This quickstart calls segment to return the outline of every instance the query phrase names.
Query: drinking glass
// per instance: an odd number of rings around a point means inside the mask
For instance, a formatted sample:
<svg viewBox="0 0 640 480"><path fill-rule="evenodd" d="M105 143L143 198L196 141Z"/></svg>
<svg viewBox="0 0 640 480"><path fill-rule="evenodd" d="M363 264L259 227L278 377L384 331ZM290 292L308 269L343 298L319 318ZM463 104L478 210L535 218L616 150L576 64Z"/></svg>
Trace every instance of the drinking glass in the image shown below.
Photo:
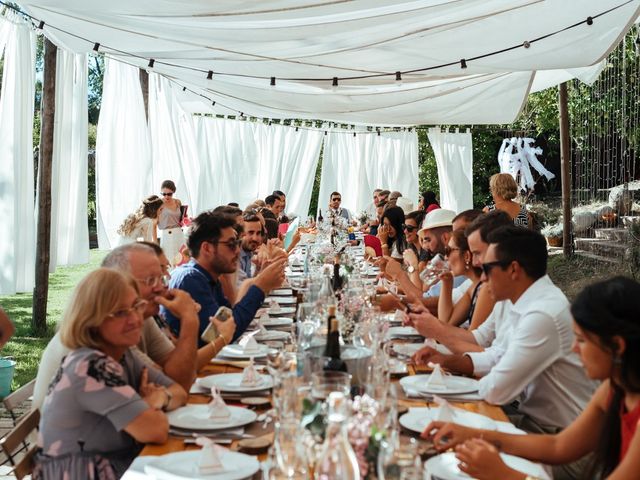
<svg viewBox="0 0 640 480"><path fill-rule="evenodd" d="M448 263L441 254L436 254L431 260L420 274L420 278L425 285L431 285L437 281L440 275L450 270Z"/></svg>
<svg viewBox="0 0 640 480"><path fill-rule="evenodd" d="M415 438L410 438L408 442L402 443L394 445L390 442L382 442L379 456L378 457L378 476L379 480L418 480L422 478L422 470L421 459L418 450L418 445Z"/></svg>
<svg viewBox="0 0 640 480"><path fill-rule="evenodd" d="M311 396L317 399L325 400L331 392L342 392L346 397L350 397L352 375L345 372L327 371L322 372L314 373L312 375L312 387Z"/></svg>
<svg viewBox="0 0 640 480"><path fill-rule="evenodd" d="M285 419L277 422L275 426L274 440L275 460L278 469L282 476L278 478L294 479L301 478L306 478L306 463L304 460L304 452L300 444L299 439L302 433L299 421L292 419Z"/></svg>

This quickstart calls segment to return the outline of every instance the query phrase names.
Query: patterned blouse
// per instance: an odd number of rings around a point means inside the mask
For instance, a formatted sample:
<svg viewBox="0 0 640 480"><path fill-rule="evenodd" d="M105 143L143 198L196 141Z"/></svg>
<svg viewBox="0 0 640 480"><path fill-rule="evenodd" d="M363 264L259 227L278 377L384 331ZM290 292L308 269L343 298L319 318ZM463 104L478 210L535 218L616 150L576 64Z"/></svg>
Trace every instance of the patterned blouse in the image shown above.
<svg viewBox="0 0 640 480"><path fill-rule="evenodd" d="M525 206L521 205L520 211L517 215L513 220L514 225L517 226L527 228L529 227L529 218L527 210ZM492 211L496 210L495 204L492 204L487 207L488 211Z"/></svg>
<svg viewBox="0 0 640 480"><path fill-rule="evenodd" d="M34 480L63 479L67 480L84 479L115 479L121 477L142 448L134 438L124 431L125 427L150 407L137 393L144 364L129 349L119 363L101 351L88 348L81 348L71 352L63 359L62 364L51 384L43 405L37 444L41 449L36 458L36 467L33 474ZM149 368L149 381L160 385L169 386L174 382L157 370Z"/></svg>

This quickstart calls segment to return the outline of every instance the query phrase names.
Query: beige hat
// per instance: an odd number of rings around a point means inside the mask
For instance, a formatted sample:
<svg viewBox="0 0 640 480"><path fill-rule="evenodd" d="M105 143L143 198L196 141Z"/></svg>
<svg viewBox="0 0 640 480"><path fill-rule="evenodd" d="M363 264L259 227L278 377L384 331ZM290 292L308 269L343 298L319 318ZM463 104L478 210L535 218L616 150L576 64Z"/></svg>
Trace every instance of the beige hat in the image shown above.
<svg viewBox="0 0 640 480"><path fill-rule="evenodd" d="M402 208L403 212L404 210L405 215L413 211L413 203L409 198L403 197L399 197L396 201L396 206Z"/></svg>
<svg viewBox="0 0 640 480"><path fill-rule="evenodd" d="M428 213L424 219L422 225L421 230L427 230L435 228L442 227L452 226L452 221L456 214L454 211L440 208L439 209L435 209Z"/></svg>

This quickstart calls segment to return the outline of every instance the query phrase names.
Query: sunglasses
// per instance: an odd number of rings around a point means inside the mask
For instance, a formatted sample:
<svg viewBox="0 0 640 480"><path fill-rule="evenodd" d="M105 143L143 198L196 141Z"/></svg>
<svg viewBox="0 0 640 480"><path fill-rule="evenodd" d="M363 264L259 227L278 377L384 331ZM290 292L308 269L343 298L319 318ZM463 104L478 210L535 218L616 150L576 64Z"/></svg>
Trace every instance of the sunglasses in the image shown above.
<svg viewBox="0 0 640 480"><path fill-rule="evenodd" d="M402 224L402 229L408 231L408 232L412 232L418 229L418 227L417 226L413 226L405 224Z"/></svg>
<svg viewBox="0 0 640 480"><path fill-rule="evenodd" d="M213 242L210 243L220 244L223 244L227 246L230 250L235 250L239 248L242 242L241 239L235 238L234 239L228 240L224 242L221 241Z"/></svg>
<svg viewBox="0 0 640 480"><path fill-rule="evenodd" d="M512 260L498 260L496 261L484 263L481 266L482 270L485 276L489 276L492 269L499 266L503 269L508 266L512 263Z"/></svg>
<svg viewBox="0 0 640 480"><path fill-rule="evenodd" d="M169 196L169 197L173 196L174 193L172 192L162 192L161 195L164 196Z"/></svg>
<svg viewBox="0 0 640 480"><path fill-rule="evenodd" d="M334 198L330 201L334 202L339 201L337 202L341 202L341 198Z"/></svg>
<svg viewBox="0 0 640 480"><path fill-rule="evenodd" d="M444 255L448 257L453 251L460 250L460 248L455 247L451 247L447 245L444 249Z"/></svg>

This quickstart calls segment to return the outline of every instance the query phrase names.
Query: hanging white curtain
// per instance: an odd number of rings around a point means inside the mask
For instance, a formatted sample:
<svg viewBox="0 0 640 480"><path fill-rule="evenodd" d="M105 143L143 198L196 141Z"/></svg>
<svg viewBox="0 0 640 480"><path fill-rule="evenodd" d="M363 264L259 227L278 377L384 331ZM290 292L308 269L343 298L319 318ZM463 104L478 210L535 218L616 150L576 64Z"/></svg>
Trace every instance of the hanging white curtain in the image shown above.
<svg viewBox="0 0 640 480"><path fill-rule="evenodd" d="M196 117L196 139L200 164L198 206L202 205L196 212L234 201L243 207L259 198L263 199L278 188L287 194L287 212L303 216L307 215L322 138L321 132L285 126L269 126L247 122L206 117Z"/></svg>
<svg viewBox="0 0 640 480"><path fill-rule="evenodd" d="M256 132L258 147L258 163L260 167L258 194L259 198L264 198L275 190L282 190L287 196L286 213L293 213L306 219L308 212L317 165L322 144L323 132L315 130L297 129L280 125L257 125Z"/></svg>
<svg viewBox="0 0 640 480"><path fill-rule="evenodd" d="M88 152L87 61L87 54L75 54L58 47L57 49L55 126L53 149L50 270L54 271L57 265L69 265L87 263L89 258L89 249L87 215Z"/></svg>
<svg viewBox="0 0 640 480"><path fill-rule="evenodd" d="M0 247L0 294L10 294L32 290L35 283L35 233L33 140L32 136L35 86L35 35L28 24L18 17L11 15L0 17L0 57L4 53L4 67L0 97L0 217L5 227Z"/></svg>
<svg viewBox="0 0 640 480"><path fill-rule="evenodd" d="M159 186L154 191L152 184L151 154L149 140L149 135L139 78L139 69L106 58L101 109L97 132L96 149L96 191L98 240L100 249L110 249L117 245L118 238L117 229L127 215L133 212L141 205L143 198L159 191Z"/></svg>
<svg viewBox="0 0 640 480"><path fill-rule="evenodd" d="M371 204L372 192L377 188L399 191L417 207L418 187L418 140L416 132L386 132L379 135L375 133L360 133L344 130L329 130L324 143L323 162L318 205L323 211L327 208L331 192L338 191L342 196L342 207L349 209L353 215L358 215Z"/></svg>
<svg viewBox="0 0 640 480"><path fill-rule="evenodd" d="M175 182L177 190L175 197L181 200L183 205L189 205L189 214L201 209L199 198L199 180L201 172L201 167L195 137L195 128L193 116L185 112L178 103L167 79L152 72L149 76L149 126L153 164L153 186L154 192L160 192L161 181L170 180Z"/></svg>
<svg viewBox="0 0 640 480"><path fill-rule="evenodd" d="M450 133L437 128L429 128L428 137L434 152L437 165L440 190L440 205L444 208L452 210L458 213L473 208L473 181L472 166L473 162L472 141L472 136L469 130L465 133Z"/></svg>

